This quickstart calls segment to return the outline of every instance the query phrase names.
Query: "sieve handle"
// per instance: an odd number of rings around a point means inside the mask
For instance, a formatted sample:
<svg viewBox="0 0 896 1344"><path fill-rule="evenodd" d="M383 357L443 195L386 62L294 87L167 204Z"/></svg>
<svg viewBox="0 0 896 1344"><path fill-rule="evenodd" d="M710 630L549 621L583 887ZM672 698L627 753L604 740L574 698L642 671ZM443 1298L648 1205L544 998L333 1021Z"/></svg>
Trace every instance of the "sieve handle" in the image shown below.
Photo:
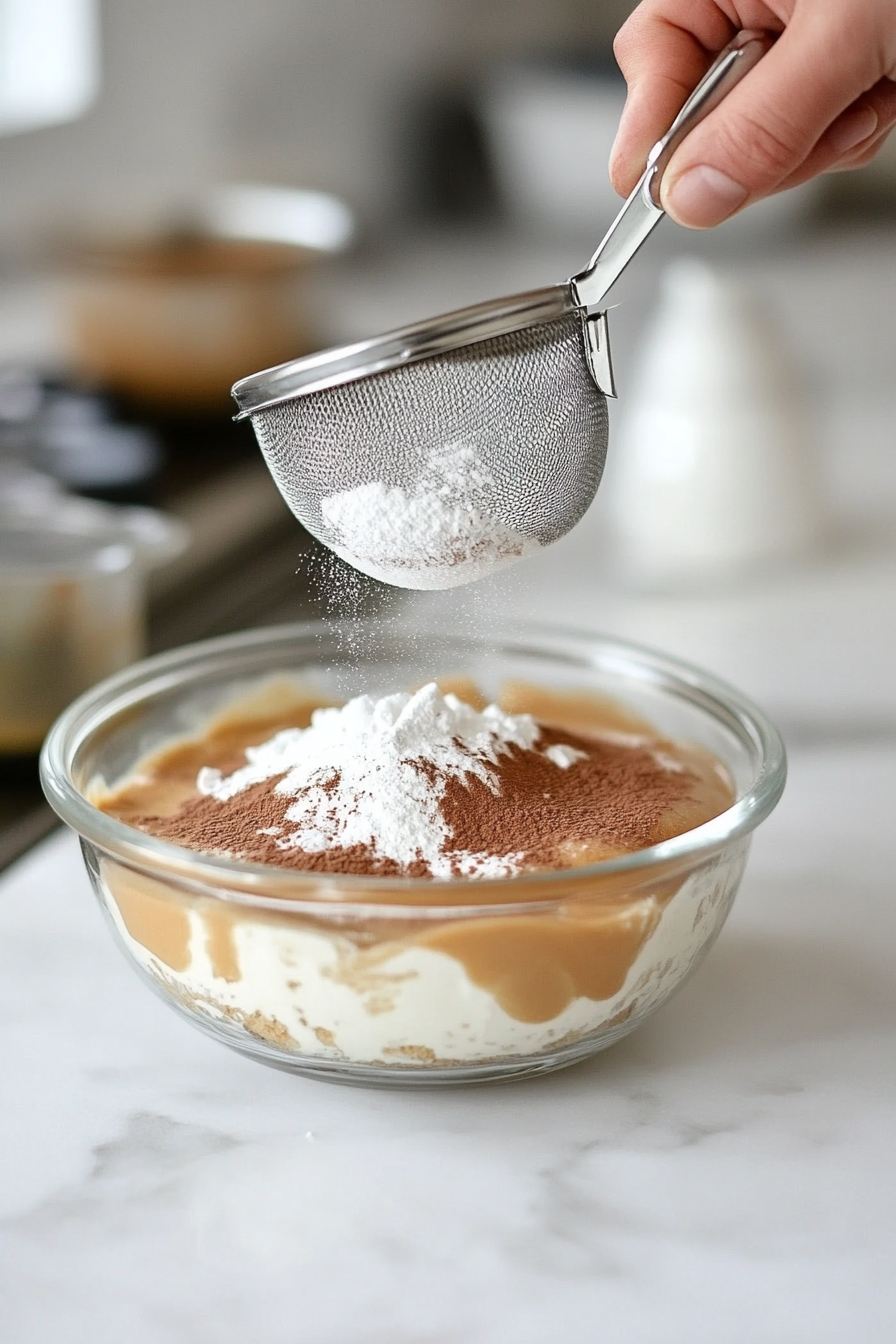
<svg viewBox="0 0 896 1344"><path fill-rule="evenodd" d="M664 170L675 151L693 128L709 114L773 45L774 38L765 32L744 31L723 50L683 106L666 134L650 151L644 173L623 206L585 270L569 282L579 305L590 310L598 306L665 213L659 203L659 188Z"/></svg>

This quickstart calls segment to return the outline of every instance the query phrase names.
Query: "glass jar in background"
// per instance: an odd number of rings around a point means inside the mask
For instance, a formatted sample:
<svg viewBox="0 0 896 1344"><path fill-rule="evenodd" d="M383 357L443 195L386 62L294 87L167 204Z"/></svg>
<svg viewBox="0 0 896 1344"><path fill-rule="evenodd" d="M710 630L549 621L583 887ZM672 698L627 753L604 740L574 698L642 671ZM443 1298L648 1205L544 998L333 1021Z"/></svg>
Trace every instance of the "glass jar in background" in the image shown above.
<svg viewBox="0 0 896 1344"><path fill-rule="evenodd" d="M174 520L148 509L121 509L67 497L49 486L42 491L35 488L0 497L0 758L35 755L54 718L75 697L100 680L134 661L144 652L145 578L149 570L181 553L187 543L186 530Z"/></svg>

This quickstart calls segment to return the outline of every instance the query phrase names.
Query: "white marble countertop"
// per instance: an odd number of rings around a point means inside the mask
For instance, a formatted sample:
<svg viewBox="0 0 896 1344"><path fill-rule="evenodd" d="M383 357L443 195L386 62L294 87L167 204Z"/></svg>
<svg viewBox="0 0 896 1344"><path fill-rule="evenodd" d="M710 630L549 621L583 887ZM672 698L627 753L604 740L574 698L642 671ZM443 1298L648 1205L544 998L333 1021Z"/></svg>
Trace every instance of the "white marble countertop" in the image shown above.
<svg viewBox="0 0 896 1344"><path fill-rule="evenodd" d="M625 594L601 560L601 503L573 535L475 602L636 637L684 655L736 681L781 720L791 751L791 777L782 805L757 835L747 876L726 929L706 964L673 1001L633 1035L587 1064L534 1082L417 1095L338 1088L266 1070L201 1037L144 990L109 940L70 836L54 835L0 881L0 1336L5 1344L238 1344L466 1344L619 1341L623 1344L888 1344L896 1335L896 1146L896 907L890 842L896 778L896 490L896 248L890 238L827 243L761 269L804 353L824 417L824 449L837 493L837 539L818 561L725 591L672 599ZM833 304L843 316L839 337L824 327ZM454 596L443 609L458 616L468 598Z"/></svg>

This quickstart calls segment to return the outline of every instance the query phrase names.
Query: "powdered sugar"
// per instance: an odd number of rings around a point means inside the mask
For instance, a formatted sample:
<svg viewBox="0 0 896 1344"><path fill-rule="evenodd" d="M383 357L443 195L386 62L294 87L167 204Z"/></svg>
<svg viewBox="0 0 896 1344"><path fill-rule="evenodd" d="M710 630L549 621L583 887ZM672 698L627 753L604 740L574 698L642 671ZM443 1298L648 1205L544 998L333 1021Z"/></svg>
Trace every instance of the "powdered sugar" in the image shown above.
<svg viewBox="0 0 896 1344"><path fill-rule="evenodd" d="M544 752L545 756L561 769L567 769L578 761L586 758L587 753L579 749L566 744L555 744L547 747Z"/></svg>
<svg viewBox="0 0 896 1344"><path fill-rule="evenodd" d="M512 715L491 704L480 712L431 683L413 694L399 693L376 700L364 694L341 707L316 709L309 728L284 730L264 744L246 749L247 765L225 778L218 770L202 769L197 780L198 791L224 802L253 785L282 776L273 791L284 798L284 820L276 845L315 853L331 848L369 847L375 857L392 860L405 868L423 861L434 877L509 875L519 869L521 854L476 854L450 849L451 835L439 807L448 779L480 779L493 793L498 790L494 768L512 747L533 752L541 730L530 714ZM584 754L574 748L555 745L543 753L563 770Z"/></svg>
<svg viewBox="0 0 896 1344"><path fill-rule="evenodd" d="M472 447L451 442L430 452L423 473L411 487L389 486L382 482L371 482L324 497L320 503L323 519L332 532L331 549L360 571L395 586L419 589L441 589L461 585L483 577L503 565L539 551L539 542L508 527L483 506L494 497L496 488L493 476L483 468Z"/></svg>

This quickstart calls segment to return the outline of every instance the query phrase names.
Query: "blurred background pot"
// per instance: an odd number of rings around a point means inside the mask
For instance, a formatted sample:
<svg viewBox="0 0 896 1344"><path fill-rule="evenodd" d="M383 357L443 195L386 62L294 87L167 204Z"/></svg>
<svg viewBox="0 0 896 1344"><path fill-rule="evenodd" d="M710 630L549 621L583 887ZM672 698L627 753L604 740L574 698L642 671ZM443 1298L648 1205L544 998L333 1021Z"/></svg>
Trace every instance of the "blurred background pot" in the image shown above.
<svg viewBox="0 0 896 1344"><path fill-rule="evenodd" d="M277 244L237 242L195 237L115 246L81 254L67 294L74 370L83 378L144 405L209 410L226 405L231 384L245 369L271 365L309 349L312 339L294 296L294 287L308 261L302 250Z"/></svg>
<svg viewBox="0 0 896 1344"><path fill-rule="evenodd" d="M219 188L197 209L188 229L153 237L85 245L72 252L66 303L74 374L142 405L164 410L209 412L228 408L230 385L248 369L265 368L309 351L320 343L307 304L305 281L310 268L322 255L342 250L353 233L353 220L344 204L322 193L256 186Z"/></svg>

